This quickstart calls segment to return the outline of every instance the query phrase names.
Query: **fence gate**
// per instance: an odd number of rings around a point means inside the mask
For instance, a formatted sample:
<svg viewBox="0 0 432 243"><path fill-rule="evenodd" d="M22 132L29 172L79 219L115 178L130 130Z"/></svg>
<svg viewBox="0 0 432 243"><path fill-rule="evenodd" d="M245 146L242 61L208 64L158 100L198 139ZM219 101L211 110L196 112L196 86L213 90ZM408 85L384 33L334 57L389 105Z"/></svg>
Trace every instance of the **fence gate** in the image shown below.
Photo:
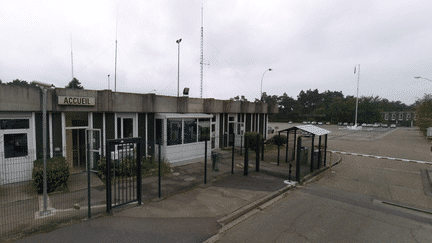
<svg viewBox="0 0 432 243"><path fill-rule="evenodd" d="M106 195L107 209L107 213L111 213L112 208L124 205L133 202L137 201L140 205L142 200L141 175L141 156L140 152L141 138L126 138L124 139L115 139L107 140L107 150L106 163L107 171L106 186L107 190Z"/></svg>

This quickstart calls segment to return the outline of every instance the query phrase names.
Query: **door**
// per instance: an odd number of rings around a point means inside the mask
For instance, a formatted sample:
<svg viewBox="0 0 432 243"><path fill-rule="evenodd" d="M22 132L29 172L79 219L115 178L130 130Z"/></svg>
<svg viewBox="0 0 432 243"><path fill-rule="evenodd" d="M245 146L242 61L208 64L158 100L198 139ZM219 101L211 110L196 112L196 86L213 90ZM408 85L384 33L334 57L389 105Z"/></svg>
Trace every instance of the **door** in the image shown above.
<svg viewBox="0 0 432 243"><path fill-rule="evenodd" d="M98 159L99 160L100 160L101 154L101 129L86 129L87 145L87 163L90 163L90 168L93 169L96 167Z"/></svg>
<svg viewBox="0 0 432 243"><path fill-rule="evenodd" d="M74 169L79 171L87 169L86 168L86 138L85 129L73 129L71 130L72 138L72 147L73 167Z"/></svg>

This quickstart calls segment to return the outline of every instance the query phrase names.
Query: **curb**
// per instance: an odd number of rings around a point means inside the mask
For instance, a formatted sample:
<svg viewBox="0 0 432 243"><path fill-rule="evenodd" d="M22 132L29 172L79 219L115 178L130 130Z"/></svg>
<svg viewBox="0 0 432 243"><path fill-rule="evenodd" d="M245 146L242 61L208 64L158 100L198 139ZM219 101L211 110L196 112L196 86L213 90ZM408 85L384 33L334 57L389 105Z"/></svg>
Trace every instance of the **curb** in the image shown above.
<svg viewBox="0 0 432 243"><path fill-rule="evenodd" d="M202 243L212 243L217 242L222 234L231 228L257 213L263 210L267 207L281 199L287 195L288 195L287 191L291 189L296 187L297 183L294 185L289 185L279 190L261 198L233 212L216 221L218 222L222 227L217 234L214 235Z"/></svg>
<svg viewBox="0 0 432 243"><path fill-rule="evenodd" d="M297 181L294 185L289 185L279 190L261 198L223 217L216 222L222 226L219 232L203 242L204 243L213 243L218 241L221 235L231 228L240 223L244 221L248 218L265 209L265 208L278 201L289 194L290 192L289 190L298 186ZM307 184L319 179L318 177L325 171L331 167L324 167L315 173L311 174L304 178L303 184ZM340 155L337 160L332 166L332 167L340 163L342 159ZM267 171L261 170L262 172L267 173ZM285 174L282 178L286 178Z"/></svg>

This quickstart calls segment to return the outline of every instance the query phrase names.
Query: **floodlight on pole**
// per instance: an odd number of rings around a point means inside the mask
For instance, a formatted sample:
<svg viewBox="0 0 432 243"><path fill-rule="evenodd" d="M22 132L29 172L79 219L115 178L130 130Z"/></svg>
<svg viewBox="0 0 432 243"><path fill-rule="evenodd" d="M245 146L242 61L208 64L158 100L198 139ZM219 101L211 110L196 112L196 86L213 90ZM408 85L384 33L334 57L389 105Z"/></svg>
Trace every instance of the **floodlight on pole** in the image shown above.
<svg viewBox="0 0 432 243"><path fill-rule="evenodd" d="M181 38L177 40L176 41L177 45L178 43L178 88L177 97L179 97L179 71L180 55L180 43L182 39Z"/></svg>
<svg viewBox="0 0 432 243"><path fill-rule="evenodd" d="M272 71L272 69L270 68L264 72L262 76L261 83L261 92L260 99L262 99L262 85L264 74L268 71Z"/></svg>

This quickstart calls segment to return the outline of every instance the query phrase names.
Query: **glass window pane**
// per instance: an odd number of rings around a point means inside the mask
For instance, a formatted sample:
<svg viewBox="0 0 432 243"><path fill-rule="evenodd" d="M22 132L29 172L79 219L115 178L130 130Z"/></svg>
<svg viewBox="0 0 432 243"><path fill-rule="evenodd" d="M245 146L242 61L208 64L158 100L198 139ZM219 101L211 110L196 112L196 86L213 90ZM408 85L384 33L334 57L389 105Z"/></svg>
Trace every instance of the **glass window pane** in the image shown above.
<svg viewBox="0 0 432 243"><path fill-rule="evenodd" d="M210 136L210 120L208 119L199 119L199 124L198 122L199 128L199 141L205 141L206 138L208 140Z"/></svg>
<svg viewBox="0 0 432 243"><path fill-rule="evenodd" d="M24 134L5 134L4 137L4 144L5 158L12 158L16 157L27 156L28 154L27 137L27 133L22 133Z"/></svg>
<svg viewBox="0 0 432 243"><path fill-rule="evenodd" d="M131 118L123 119L123 138L129 138L133 137L133 119Z"/></svg>
<svg viewBox="0 0 432 243"><path fill-rule="evenodd" d="M184 143L196 143L197 141L197 119L184 119Z"/></svg>
<svg viewBox="0 0 432 243"><path fill-rule="evenodd" d="M29 119L0 119L0 129L6 130L9 129L29 129Z"/></svg>
<svg viewBox="0 0 432 243"><path fill-rule="evenodd" d="M168 135L167 141L167 145L173 145L182 144L182 136L181 138L182 130L182 123L181 119L168 119L167 122L167 137Z"/></svg>

